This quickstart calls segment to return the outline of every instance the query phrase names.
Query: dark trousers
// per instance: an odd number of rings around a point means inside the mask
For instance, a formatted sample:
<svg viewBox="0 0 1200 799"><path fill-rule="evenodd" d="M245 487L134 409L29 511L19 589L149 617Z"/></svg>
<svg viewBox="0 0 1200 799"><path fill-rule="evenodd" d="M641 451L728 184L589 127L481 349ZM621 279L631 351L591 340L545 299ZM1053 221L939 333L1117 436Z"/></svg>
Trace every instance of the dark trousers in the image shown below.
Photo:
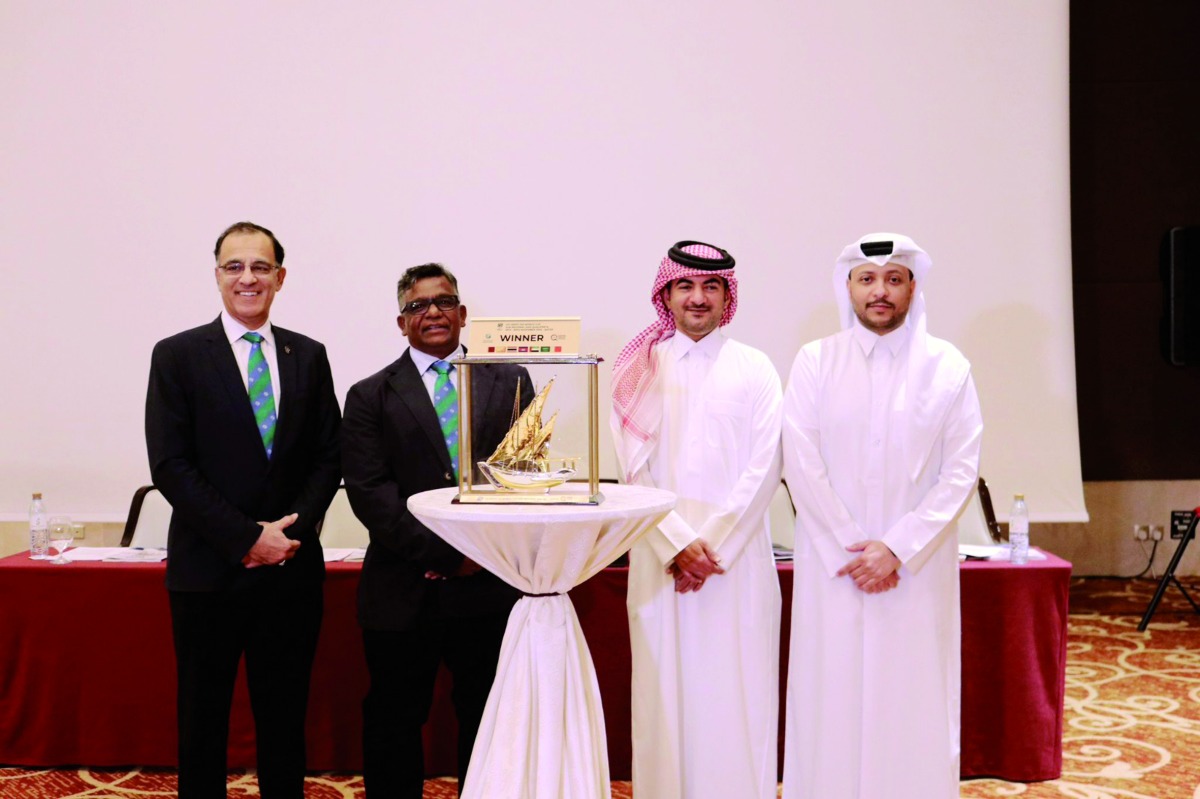
<svg viewBox="0 0 1200 799"><path fill-rule="evenodd" d="M323 586L319 583L291 584L281 579L263 579L220 592L169 592L178 677L179 799L223 799L226 795L227 751L230 709L239 660L245 654L247 680L255 724L259 789L263 799L303 799L306 756L304 729L311 672L323 611Z"/></svg>
<svg viewBox="0 0 1200 799"><path fill-rule="evenodd" d="M477 730L495 675L500 649L508 617L507 607L503 612L479 617L422 619L416 629L405 631L363 630L364 647L370 678L370 689L363 702L364 784L367 799L422 799L425 767L421 729L428 716L439 662L444 660L453 678L452 697L459 727L457 751L459 788L461 792Z"/></svg>

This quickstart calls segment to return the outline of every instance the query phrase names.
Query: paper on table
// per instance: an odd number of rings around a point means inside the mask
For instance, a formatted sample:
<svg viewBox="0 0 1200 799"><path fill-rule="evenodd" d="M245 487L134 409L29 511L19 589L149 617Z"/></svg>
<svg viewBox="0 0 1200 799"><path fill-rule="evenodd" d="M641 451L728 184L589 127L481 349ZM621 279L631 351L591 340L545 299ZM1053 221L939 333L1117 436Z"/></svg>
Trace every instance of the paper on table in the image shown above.
<svg viewBox="0 0 1200 799"><path fill-rule="evenodd" d="M107 562L161 562L167 558L167 549L160 548L121 547L112 555L103 559Z"/></svg>
<svg viewBox="0 0 1200 799"><path fill-rule="evenodd" d="M341 548L325 547L323 549L325 562L336 562L340 561L353 562L362 561L365 557L365 549L361 548Z"/></svg>
<svg viewBox="0 0 1200 799"><path fill-rule="evenodd" d="M64 558L72 562L95 561L122 562L160 562L166 558L167 554L166 549L152 548L112 547L78 547L64 551Z"/></svg>
<svg viewBox="0 0 1200 799"><path fill-rule="evenodd" d="M1009 561L1011 557L1011 548L1007 545L981 545L959 544L959 557L967 557L975 559L985 559L991 561ZM1033 547L1030 547L1028 556L1030 560L1045 560L1047 555Z"/></svg>

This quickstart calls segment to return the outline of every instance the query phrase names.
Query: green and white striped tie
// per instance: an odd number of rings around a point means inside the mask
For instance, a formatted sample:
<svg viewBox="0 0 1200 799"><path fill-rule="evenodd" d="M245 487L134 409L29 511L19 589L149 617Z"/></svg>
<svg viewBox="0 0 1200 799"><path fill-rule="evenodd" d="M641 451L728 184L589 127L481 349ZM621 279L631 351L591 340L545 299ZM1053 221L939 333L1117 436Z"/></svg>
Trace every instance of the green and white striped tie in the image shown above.
<svg viewBox="0 0 1200 799"><path fill-rule="evenodd" d="M451 460L456 481L459 475L458 407L457 392L449 377L450 364L442 360L433 362L432 367L437 373L434 390L434 405Z"/></svg>
<svg viewBox="0 0 1200 799"><path fill-rule="evenodd" d="M255 332L248 332L242 337L252 343L248 364L248 392L259 431L268 459L272 457L277 415L269 366L262 351L261 344L265 337Z"/></svg>

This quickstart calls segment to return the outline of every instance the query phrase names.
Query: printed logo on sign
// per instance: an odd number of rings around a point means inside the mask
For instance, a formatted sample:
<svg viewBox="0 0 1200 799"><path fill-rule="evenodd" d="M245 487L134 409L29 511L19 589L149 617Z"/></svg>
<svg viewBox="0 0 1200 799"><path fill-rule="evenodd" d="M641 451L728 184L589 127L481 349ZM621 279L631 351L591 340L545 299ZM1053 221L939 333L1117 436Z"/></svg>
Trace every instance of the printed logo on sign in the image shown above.
<svg viewBox="0 0 1200 799"><path fill-rule="evenodd" d="M475 317L469 327L468 351L473 350L479 353L480 357L526 355L533 357L557 357L574 355L579 352L579 335L580 321L578 317Z"/></svg>

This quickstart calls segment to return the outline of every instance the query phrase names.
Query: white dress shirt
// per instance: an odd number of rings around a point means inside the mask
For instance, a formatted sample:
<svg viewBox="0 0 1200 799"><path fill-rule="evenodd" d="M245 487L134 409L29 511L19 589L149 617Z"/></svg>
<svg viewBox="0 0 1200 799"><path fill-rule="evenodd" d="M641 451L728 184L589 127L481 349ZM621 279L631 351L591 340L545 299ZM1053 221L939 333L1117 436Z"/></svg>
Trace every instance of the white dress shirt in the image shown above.
<svg viewBox="0 0 1200 799"><path fill-rule="evenodd" d="M440 358L411 347L409 349L413 361L420 375L432 403L434 402L435 388L438 372L431 367L435 361L443 360L449 362L464 356L464 350L460 343L453 352L444 358ZM458 385L458 368L451 363L449 374L449 378L457 397Z"/></svg>
<svg viewBox="0 0 1200 799"><path fill-rule="evenodd" d="M268 366L274 399L276 417L279 417L281 405L281 387L279 373L277 351L273 331L269 321L257 330L253 331L243 325L223 310L221 314L221 320L225 333L238 364L241 379L249 397L248 364L253 343L241 337L247 332L256 332L263 336L261 348Z"/></svg>

